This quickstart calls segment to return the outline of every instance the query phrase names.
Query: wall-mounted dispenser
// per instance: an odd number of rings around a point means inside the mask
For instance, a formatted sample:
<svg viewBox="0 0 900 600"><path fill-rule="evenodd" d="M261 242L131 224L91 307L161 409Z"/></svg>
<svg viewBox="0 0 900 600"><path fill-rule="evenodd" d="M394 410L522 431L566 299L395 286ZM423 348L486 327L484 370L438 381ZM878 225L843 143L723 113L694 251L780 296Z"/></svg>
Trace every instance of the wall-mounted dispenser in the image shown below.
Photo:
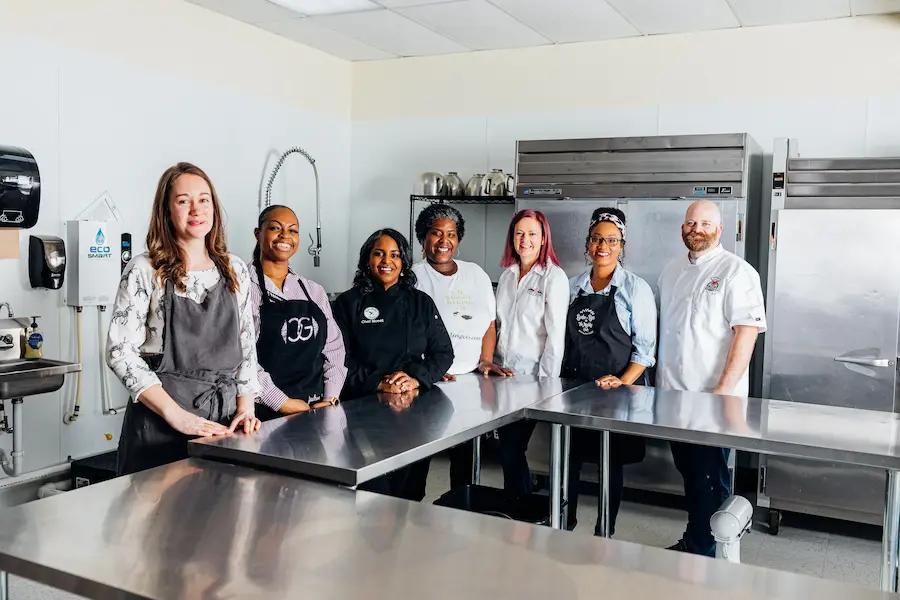
<svg viewBox="0 0 900 600"><path fill-rule="evenodd" d="M66 302L69 306L112 306L116 294L120 277L120 239L117 224L104 221L78 220L66 222L69 272Z"/></svg>
<svg viewBox="0 0 900 600"><path fill-rule="evenodd" d="M60 289L63 285L66 263L66 251L64 242L61 238L52 236L29 236L29 276L31 287L36 288Z"/></svg>
<svg viewBox="0 0 900 600"><path fill-rule="evenodd" d="M34 226L38 219L41 191L41 182L37 163L31 153L24 149L0 145L0 227L29 229Z"/></svg>

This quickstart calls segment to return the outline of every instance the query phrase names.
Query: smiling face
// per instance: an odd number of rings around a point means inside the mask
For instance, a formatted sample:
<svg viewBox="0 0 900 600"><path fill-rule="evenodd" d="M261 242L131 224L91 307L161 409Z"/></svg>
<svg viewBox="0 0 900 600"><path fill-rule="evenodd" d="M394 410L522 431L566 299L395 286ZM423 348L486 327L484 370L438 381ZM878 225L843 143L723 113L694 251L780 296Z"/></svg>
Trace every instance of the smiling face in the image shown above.
<svg viewBox="0 0 900 600"><path fill-rule="evenodd" d="M288 208L279 208L269 212L260 228L255 231L262 259L274 262L287 262L296 252L299 245L299 222L293 211Z"/></svg>
<svg viewBox="0 0 900 600"><path fill-rule="evenodd" d="M717 205L708 201L696 201L687 210L682 228L682 238L685 245L691 252L698 253L703 252L717 245L722 234L721 214Z"/></svg>
<svg viewBox="0 0 900 600"><path fill-rule="evenodd" d="M609 268L617 263L622 251L622 238L620 230L614 223L607 221L600 221L590 231L587 243L587 255L595 268Z"/></svg>
<svg viewBox="0 0 900 600"><path fill-rule="evenodd" d="M455 220L445 218L435 220L427 232L423 241L423 248L427 261L436 265L446 264L452 261L459 242L457 226Z"/></svg>
<svg viewBox="0 0 900 600"><path fill-rule="evenodd" d="M395 240L387 235L383 235L378 238L369 254L369 270L373 280L382 284L386 290L398 282L402 272L403 264L400 250Z"/></svg>
<svg viewBox="0 0 900 600"><path fill-rule="evenodd" d="M541 225L537 220L531 217L524 217L517 222L514 229L514 250L518 256L521 264L529 265L534 263L538 258L545 242Z"/></svg>
<svg viewBox="0 0 900 600"><path fill-rule="evenodd" d="M204 239L211 230L214 223L214 212L213 199L210 187L204 178L193 174L187 173L179 176L172 182L169 199L170 216L175 236L179 241L189 241L197 239Z"/></svg>

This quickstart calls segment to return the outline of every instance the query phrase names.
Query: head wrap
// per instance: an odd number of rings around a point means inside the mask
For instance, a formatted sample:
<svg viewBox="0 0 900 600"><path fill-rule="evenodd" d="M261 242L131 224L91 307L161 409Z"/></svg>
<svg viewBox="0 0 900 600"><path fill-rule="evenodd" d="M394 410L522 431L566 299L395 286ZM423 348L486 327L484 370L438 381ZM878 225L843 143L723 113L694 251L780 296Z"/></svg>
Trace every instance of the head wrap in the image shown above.
<svg viewBox="0 0 900 600"><path fill-rule="evenodd" d="M589 232L593 229L595 225L601 222L612 222L619 230L624 242L626 239L626 226L619 217L614 214L606 212L604 212L597 215L597 218L592 220L589 227Z"/></svg>

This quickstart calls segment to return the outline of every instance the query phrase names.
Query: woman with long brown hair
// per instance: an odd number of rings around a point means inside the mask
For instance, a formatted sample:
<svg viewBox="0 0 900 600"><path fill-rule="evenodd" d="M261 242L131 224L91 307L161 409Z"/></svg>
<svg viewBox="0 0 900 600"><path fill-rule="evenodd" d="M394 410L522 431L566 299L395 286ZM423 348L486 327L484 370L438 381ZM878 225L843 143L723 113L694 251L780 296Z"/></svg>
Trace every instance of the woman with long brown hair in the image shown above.
<svg viewBox="0 0 900 600"><path fill-rule="evenodd" d="M119 441L118 474L131 473L185 458L189 438L227 435L239 429L247 434L259 428L259 420L255 418L254 401L260 390L256 370L255 336L249 299L249 273L245 264L227 251L219 199L210 178L199 168L183 161L165 170L158 183L146 241L147 251L135 257L123 273L110 326L107 349L107 362L134 398L127 408Z"/></svg>

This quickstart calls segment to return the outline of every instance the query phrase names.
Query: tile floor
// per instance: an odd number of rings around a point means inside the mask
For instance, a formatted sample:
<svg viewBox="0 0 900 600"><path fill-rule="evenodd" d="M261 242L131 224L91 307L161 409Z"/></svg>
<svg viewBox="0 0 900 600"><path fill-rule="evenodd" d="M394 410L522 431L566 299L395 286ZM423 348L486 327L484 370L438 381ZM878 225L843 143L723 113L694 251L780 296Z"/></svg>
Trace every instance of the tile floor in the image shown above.
<svg viewBox="0 0 900 600"><path fill-rule="evenodd" d="M880 541L873 538L872 528L863 528L861 537L848 535L846 530L854 531L852 527L841 527L842 532L803 528L784 524L778 537L761 531L754 531L742 541L742 559L745 563L851 582L876 588L879 583L880 555ZM683 529L685 513L678 509L625 501L622 506L617 525L617 538L658 547L668 546L678 539ZM10 600L72 600L80 597L43 586L27 580L10 576ZM433 501L449 487L449 466L445 459L439 457L433 460L429 477L427 501ZM572 535L591 535L596 517L596 499L586 495L580 500L578 520L581 524ZM482 471L482 484L498 487L502 486L502 475L496 466L486 464Z"/></svg>

